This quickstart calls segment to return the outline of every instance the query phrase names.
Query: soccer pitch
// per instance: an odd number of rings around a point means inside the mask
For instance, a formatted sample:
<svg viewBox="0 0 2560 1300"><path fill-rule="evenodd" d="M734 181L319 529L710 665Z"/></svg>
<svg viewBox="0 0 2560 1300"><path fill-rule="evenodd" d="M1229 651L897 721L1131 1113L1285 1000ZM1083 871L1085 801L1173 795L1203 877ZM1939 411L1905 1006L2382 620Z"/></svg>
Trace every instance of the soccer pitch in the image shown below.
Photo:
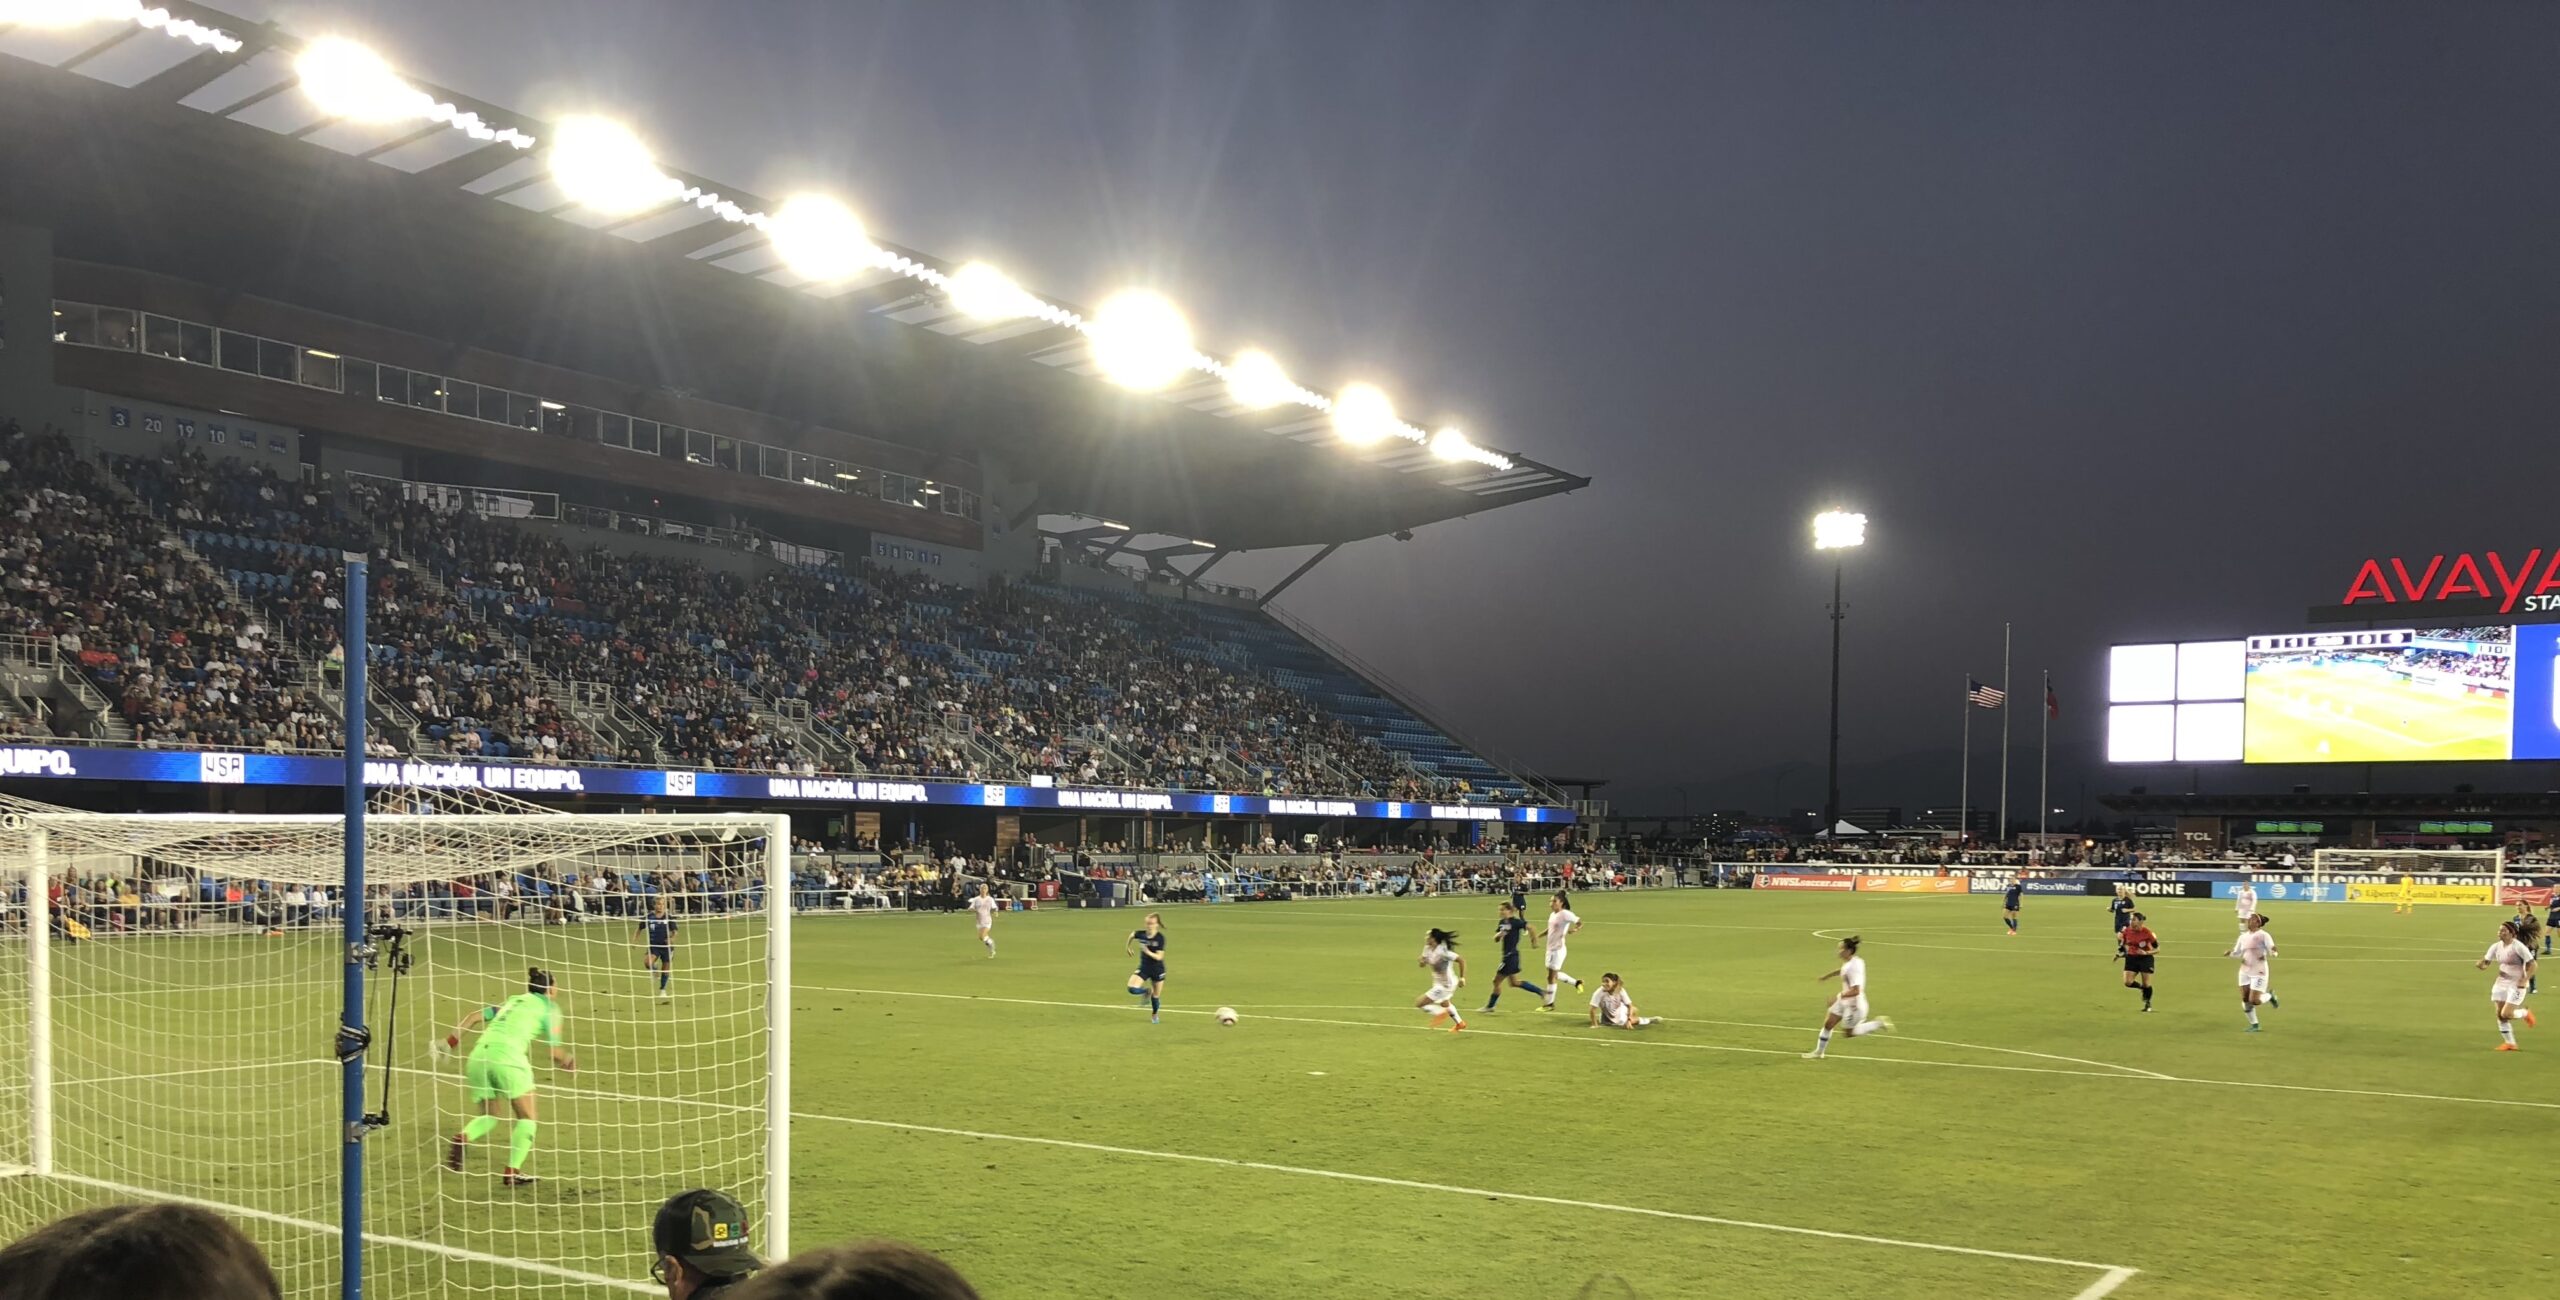
<svg viewBox="0 0 2560 1300"><path fill-rule="evenodd" d="M1135 911L1004 914L990 961L964 915L807 917L795 925L794 1152L797 1244L891 1235L943 1251L991 1296L1506 1294L1541 1296L2472 1296L2521 1293L2555 1253L2530 1226L2541 1203L2537 1134L2560 1110L2541 1040L2498 1054L2478 957L2497 918L2490 909L2273 905L2279 1009L2246 1035L2227 959L2232 913L2222 902L2146 902L2165 945L2155 1014L2120 986L2102 899L2030 898L2020 938L2001 931L1997 897L1890 898L1689 891L1579 895L1573 974L1621 973L1658 1028L1632 1033L1585 1029L1582 996L1545 1015L1516 990L1486 1016L1496 901L1482 896L1168 908L1169 1006L1159 1025L1124 991ZM375 1138L376 1233L612 1261L635 1284L646 1270L645 1216L596 1210L665 1194L647 1157L654 1125L752 1084L686 1051L687 1000L746 996L679 977L673 1007L653 1004L623 926L594 924L525 935L527 945L598 944L597 962L629 960L628 988L570 988L575 1077L543 1069L542 1186L502 1192L477 1152L472 1178L433 1171L459 1068L412 1052L391 1131ZM64 1134L66 1158L144 1165L141 1148L209 1160L273 1149L273 1168L244 1160L239 1179L327 1177L334 1168L334 1069L312 1061L310 1095L271 1096L263 1108L136 1112L131 1128ZM393 1297L495 1287L520 1295L611 1295L617 1290L381 1246L372 1294ZM1864 935L1874 1004L1901 1032L1834 1043L1830 1060L1806 1061L1839 933ZM1434 1029L1409 1006L1426 981L1413 962L1428 924L1459 928L1470 967L1465 1034ZM163 1054L118 1061L102 1048L62 1068L101 1079L204 1067ZM445 947L490 969L433 972L437 984L521 979L502 942ZM330 1248L312 1233L251 1221L271 1250L305 1260ZM231 1004L170 989L164 1015L227 1015ZM60 951L56 979L75 981L92 945ZM1243 1012L1232 1029L1207 1014L1222 1003ZM670 1102L670 1081L710 1101Z"/></svg>
<svg viewBox="0 0 2560 1300"><path fill-rule="evenodd" d="M2445 694L2356 665L2266 664L2252 670L2245 702L2245 758L2252 763L2504 760L2511 750L2512 712L2510 700L2482 696Z"/></svg>

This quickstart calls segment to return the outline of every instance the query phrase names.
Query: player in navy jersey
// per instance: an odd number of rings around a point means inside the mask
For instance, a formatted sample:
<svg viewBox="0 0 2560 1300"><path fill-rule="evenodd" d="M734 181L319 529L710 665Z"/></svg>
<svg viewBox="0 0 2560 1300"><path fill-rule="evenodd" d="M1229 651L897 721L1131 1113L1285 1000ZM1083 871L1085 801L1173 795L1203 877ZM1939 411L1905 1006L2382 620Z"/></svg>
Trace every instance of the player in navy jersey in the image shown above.
<svg viewBox="0 0 2560 1300"><path fill-rule="evenodd" d="M2008 935L2015 937L2019 930L2020 916L2023 894L2023 883L2021 878L2014 876L2008 881L2004 895L2004 921Z"/></svg>
<svg viewBox="0 0 2560 1300"><path fill-rule="evenodd" d="M1133 933L1124 945L1124 954L1134 952L1139 961L1133 993L1143 990L1149 1000L1151 1024L1160 1022L1162 984L1166 974L1164 956L1166 941L1159 914L1149 912L1144 918L1144 927Z"/></svg>
<svg viewBox="0 0 2560 1300"><path fill-rule="evenodd" d="M2130 923L2135 905L2129 888L2119 887L2110 905L2113 930L2116 936L2119 955L2124 953L2123 933Z"/></svg>
<svg viewBox="0 0 2560 1300"><path fill-rule="evenodd" d="M1520 978L1522 969L1518 943L1529 929L1518 904L1507 902L1501 905L1501 917L1497 923L1496 934L1502 950L1501 966L1492 983L1492 990L1483 1010L1490 1013L1495 1008L1505 982L1544 998L1548 995L1545 988Z"/></svg>
<svg viewBox="0 0 2560 1300"><path fill-rule="evenodd" d="M656 973L659 1000L671 1000L670 985L674 938L679 924L669 916L664 898L660 898L653 903L651 912L639 928L637 937L644 939L648 948L644 967Z"/></svg>

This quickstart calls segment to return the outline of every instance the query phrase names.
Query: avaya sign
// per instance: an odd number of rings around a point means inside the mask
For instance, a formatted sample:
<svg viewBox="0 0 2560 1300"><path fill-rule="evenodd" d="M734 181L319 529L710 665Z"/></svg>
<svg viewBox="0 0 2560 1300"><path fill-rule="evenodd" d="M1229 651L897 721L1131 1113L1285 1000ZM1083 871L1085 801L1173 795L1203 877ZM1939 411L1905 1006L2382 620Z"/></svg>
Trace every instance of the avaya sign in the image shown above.
<svg viewBox="0 0 2560 1300"><path fill-rule="evenodd" d="M2403 557L2363 560L2350 583L2341 606L2399 605L2486 601L2500 614L2523 612L2560 613L2560 549L2533 548L2511 564L2506 552L2434 554L2420 566Z"/></svg>

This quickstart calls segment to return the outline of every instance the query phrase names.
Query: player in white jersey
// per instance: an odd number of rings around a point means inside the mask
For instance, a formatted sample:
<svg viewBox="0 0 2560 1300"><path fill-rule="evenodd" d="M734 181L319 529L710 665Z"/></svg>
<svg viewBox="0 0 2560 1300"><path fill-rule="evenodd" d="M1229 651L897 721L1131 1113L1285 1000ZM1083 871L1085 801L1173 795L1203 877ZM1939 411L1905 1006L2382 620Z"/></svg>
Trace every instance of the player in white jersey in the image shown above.
<svg viewBox="0 0 2560 1300"><path fill-rule="evenodd" d="M1434 1019L1444 1014L1449 1016L1451 1033L1461 1031L1466 1026L1454 1003L1455 994L1465 983L1465 961L1456 951L1458 937L1455 931L1434 928L1427 930L1425 947L1416 963L1431 973L1432 985L1415 1003L1415 1007Z"/></svg>
<svg viewBox="0 0 2560 1300"><path fill-rule="evenodd" d="M2235 907L2235 919L2240 928L2245 930L2250 917L2256 914L2259 900L2253 883L2244 880L2232 894Z"/></svg>
<svg viewBox="0 0 2560 1300"><path fill-rule="evenodd" d="M2520 940L2516 923L2510 921L2501 923L2497 939L2476 965L2480 969L2496 968L2497 976L2491 994L2501 1041L2496 1050L2519 1051L2513 1032L2514 1022L2520 1018L2529 1028L2536 1024L2534 1015L2523 1006L2537 963L2535 950Z"/></svg>
<svg viewBox="0 0 2560 1300"><path fill-rule="evenodd" d="M1858 955L1861 939L1853 935L1840 941L1839 956L1842 966L1817 978L1817 982L1826 982L1836 977L1842 985L1831 1000L1814 1050L1803 1055L1805 1059L1823 1059L1835 1028L1843 1028L1848 1038L1892 1030L1894 1022L1884 1017L1868 1018L1868 992L1865 960Z"/></svg>
<svg viewBox="0 0 2560 1300"><path fill-rule="evenodd" d="M1560 891L1552 895L1550 915L1546 927L1545 960L1548 991L1542 1004L1542 1010L1554 1010L1556 993L1567 983L1578 990L1584 983L1564 970L1568 949L1567 939L1581 927L1581 918L1568 908L1566 894Z"/></svg>
<svg viewBox="0 0 2560 1300"><path fill-rule="evenodd" d="M1640 1016L1630 994L1617 972L1604 973L1600 987L1590 999L1589 1026L1634 1029L1648 1027L1658 1023L1659 1017Z"/></svg>
<svg viewBox="0 0 2560 1300"><path fill-rule="evenodd" d="M2266 930L2267 920L2262 914L2252 914L2246 921L2246 928L2227 955L2240 961L2238 984L2247 1021L2247 1032L2259 1032L2258 1007L2262 1004L2272 1008L2280 1008L2280 1002L2269 992L2271 959L2277 954L2273 938Z"/></svg>
<svg viewBox="0 0 2560 1300"><path fill-rule="evenodd" d="M966 906L974 915L979 938L990 959L996 955L996 948L992 936L992 919L999 905L992 895L990 885L981 883L975 896L968 900Z"/></svg>

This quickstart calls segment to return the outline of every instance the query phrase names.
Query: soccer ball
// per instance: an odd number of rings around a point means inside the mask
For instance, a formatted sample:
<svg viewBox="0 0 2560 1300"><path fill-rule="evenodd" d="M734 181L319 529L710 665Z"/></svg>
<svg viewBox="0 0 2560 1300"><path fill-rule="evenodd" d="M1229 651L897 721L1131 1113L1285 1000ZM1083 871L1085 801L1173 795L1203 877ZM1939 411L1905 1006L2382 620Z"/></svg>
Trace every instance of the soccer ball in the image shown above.
<svg viewBox="0 0 2560 1300"><path fill-rule="evenodd" d="M1215 1014L1218 1021L1222 1026L1233 1026L1237 1021L1238 1017L1236 1012L1232 1007L1219 1007Z"/></svg>

